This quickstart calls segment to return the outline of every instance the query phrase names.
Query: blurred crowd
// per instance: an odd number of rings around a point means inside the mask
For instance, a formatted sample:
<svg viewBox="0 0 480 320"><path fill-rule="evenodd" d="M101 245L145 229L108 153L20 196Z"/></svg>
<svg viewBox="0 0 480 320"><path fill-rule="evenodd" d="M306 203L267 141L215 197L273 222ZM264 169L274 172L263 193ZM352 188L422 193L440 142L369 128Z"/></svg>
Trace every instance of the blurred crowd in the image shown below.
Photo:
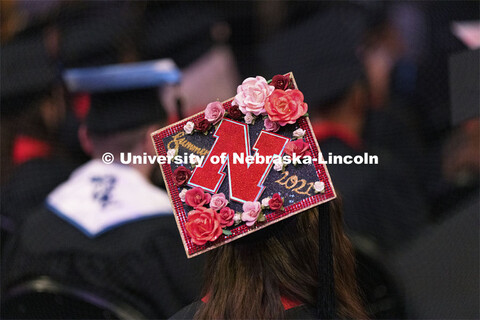
<svg viewBox="0 0 480 320"><path fill-rule="evenodd" d="M478 91L478 49L480 45L480 9L478 1L224 1L193 2L147 1L1 1L1 182L2 296L19 283L41 275L128 301L148 317L167 317L196 298L197 280L189 280L191 269L201 269L202 260L187 261L173 219L156 224L138 225L89 251L89 238L64 228L65 221L41 220L45 199L77 168L112 148L144 142L145 134L202 110L208 102L233 97L242 79L262 74L266 79L291 71L308 104L312 125L323 153L351 155L368 153L378 155L379 165L328 165L334 185L344 202L345 225L357 251L359 279L371 318L478 317L478 227L480 159L480 129ZM169 58L182 71L181 83L155 87L155 98L162 106L158 118L125 128L125 120L146 115L134 108L151 100L133 101L127 94L120 99L89 92L71 90L62 79L66 70ZM130 265L117 276L131 279L122 284L108 278L116 268L96 256L80 263L73 255L93 255L103 250L120 257L127 246L138 253L107 262ZM108 101L129 106L114 106L94 123L86 121L95 103ZM165 188L158 166L141 171L156 188ZM89 140L82 134L85 122L90 131L99 126L98 136ZM472 62L452 79L458 60ZM162 233L162 238L138 240L139 235ZM456 83L459 91L472 85L477 92L452 93ZM152 245L140 252L135 246L145 246L143 242L154 242L168 251ZM60 263L55 256L59 251L66 260ZM137 265L151 263L141 272ZM62 246L51 251L49 247L63 242ZM153 152L135 147L130 150ZM174 263L167 255L175 255Z"/></svg>

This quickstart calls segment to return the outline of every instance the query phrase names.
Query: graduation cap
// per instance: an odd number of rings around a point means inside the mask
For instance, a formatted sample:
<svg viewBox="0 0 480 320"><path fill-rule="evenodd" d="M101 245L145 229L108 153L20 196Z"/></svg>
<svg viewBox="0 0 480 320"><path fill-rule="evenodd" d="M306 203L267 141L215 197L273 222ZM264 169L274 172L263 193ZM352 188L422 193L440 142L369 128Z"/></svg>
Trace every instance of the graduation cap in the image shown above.
<svg viewBox="0 0 480 320"><path fill-rule="evenodd" d="M166 57L172 57L177 65L182 69L197 59L210 49L216 40L212 36L212 27L222 20L220 14L211 4L205 3L197 4L190 2L177 2L173 3L150 3L146 9L142 21L144 25L142 34L137 44L142 59L156 59Z"/></svg>
<svg viewBox="0 0 480 320"><path fill-rule="evenodd" d="M312 108L317 108L323 104L331 102L342 97L355 81L361 79L364 74L362 64L358 56L359 46L366 27L365 14L361 7L341 5L328 7L311 16L266 42L259 49L260 65L264 66L265 74L272 75L279 70L295 70L295 76Z"/></svg>
<svg viewBox="0 0 480 320"><path fill-rule="evenodd" d="M480 75L479 69L480 63L480 49L475 50L470 50L452 55L449 60L449 72L451 111L453 125L458 125L469 119L479 117L480 92L480 87L479 83Z"/></svg>
<svg viewBox="0 0 480 320"><path fill-rule="evenodd" d="M166 117L165 112L159 101L158 92L159 87L168 84L175 84L179 82L181 75L175 64L169 59L162 60L77 69L71 69L64 72L64 78L68 88L72 92L90 92L90 110L87 116L86 124L89 131L98 134L111 133L131 129L147 124L162 120Z"/></svg>
<svg viewBox="0 0 480 320"><path fill-rule="evenodd" d="M336 194L326 167L321 161L322 157L308 117L308 106L301 91L297 87L293 74L275 75L270 83L260 76L245 79L238 88L236 96L223 102L211 102L204 111L152 133L152 137L184 247L189 258L193 257L266 228L278 222L336 198ZM319 295L320 309L324 318L334 318L333 272L331 267L332 255L330 245L325 243L329 240L328 214L319 225L321 231L321 263L330 267L324 273Z"/></svg>
<svg viewBox="0 0 480 320"><path fill-rule="evenodd" d="M6 44L2 44L1 51L1 101L2 106L1 111L2 115L11 115L19 113L29 107L34 100L49 93L53 85L60 82L60 72L57 63L50 55L46 48L42 37L37 30L26 35L19 36Z"/></svg>

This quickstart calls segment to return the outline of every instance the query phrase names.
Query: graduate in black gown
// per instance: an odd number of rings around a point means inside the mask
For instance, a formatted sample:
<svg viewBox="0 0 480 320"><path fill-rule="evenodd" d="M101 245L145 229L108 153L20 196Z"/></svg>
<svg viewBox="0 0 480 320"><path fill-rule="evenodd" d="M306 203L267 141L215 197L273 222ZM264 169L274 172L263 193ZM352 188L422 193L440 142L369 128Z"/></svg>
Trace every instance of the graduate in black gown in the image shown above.
<svg viewBox="0 0 480 320"><path fill-rule="evenodd" d="M361 46L366 24L364 12L359 7L344 4L328 6L299 22L293 27L271 38L260 47L259 54L262 64L268 75L277 70L293 71L298 84L303 89L310 108L309 112L315 133L325 158L329 155L351 156L368 154L378 156L378 164L331 164L329 168L333 179L344 201L346 227L352 235L360 235L371 240L373 244L383 250L388 250L403 244L417 235L427 222L427 208L424 196L408 165L390 154L373 148L362 137L369 110L369 89L361 59ZM402 137L399 131L399 139L406 139L411 137Z"/></svg>
<svg viewBox="0 0 480 320"><path fill-rule="evenodd" d="M168 196L164 191L150 183L149 177L156 163L148 164L121 163L120 152L130 152L134 155L154 155L149 133L165 122L165 113L158 99L158 84L163 83L159 79L144 83L148 73L143 69L142 84L130 89L109 88L110 91L92 92L91 97L91 107L86 122L80 129L79 135L84 150L94 158L75 170L68 179L49 194L43 207L32 214L9 244L5 252L4 283L6 290L23 281L46 275L59 282L92 292L108 300L117 301L130 305L148 318L166 318L198 296L200 278L201 258L186 262ZM112 164L105 164L101 159L105 152L110 152L116 158ZM151 73L163 72L152 68ZM123 80L131 80L127 74Z"/></svg>

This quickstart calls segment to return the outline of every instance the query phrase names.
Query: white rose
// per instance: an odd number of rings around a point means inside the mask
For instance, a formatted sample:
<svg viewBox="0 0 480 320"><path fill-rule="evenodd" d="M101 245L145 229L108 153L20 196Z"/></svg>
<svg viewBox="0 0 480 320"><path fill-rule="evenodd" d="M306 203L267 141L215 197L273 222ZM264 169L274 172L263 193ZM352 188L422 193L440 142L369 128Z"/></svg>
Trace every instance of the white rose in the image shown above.
<svg viewBox="0 0 480 320"><path fill-rule="evenodd" d="M167 152L167 158L174 158L176 155L176 151L177 153L176 149L169 149Z"/></svg>
<svg viewBox="0 0 480 320"><path fill-rule="evenodd" d="M193 122L192 121L188 121L185 125L184 127L184 131L188 134L192 134L193 131L195 126Z"/></svg>
<svg viewBox="0 0 480 320"><path fill-rule="evenodd" d="M269 199L270 201L271 197L266 197L268 198L264 198L261 202L261 203L263 207L269 207Z"/></svg>
<svg viewBox="0 0 480 320"><path fill-rule="evenodd" d="M251 124L253 120L253 116L252 113L248 112L245 116L244 119L246 124Z"/></svg>
<svg viewBox="0 0 480 320"><path fill-rule="evenodd" d="M234 223L236 224L240 224L238 223L242 222L241 214L239 213L235 213L234 217L233 220L234 218Z"/></svg>
<svg viewBox="0 0 480 320"><path fill-rule="evenodd" d="M275 158L273 162L274 164L274 170L278 171L282 171L284 166L283 161L282 159L278 157L279 158Z"/></svg>
<svg viewBox="0 0 480 320"><path fill-rule="evenodd" d="M314 183L314 188L316 193L324 193L325 186L324 182L318 181Z"/></svg>
<svg viewBox="0 0 480 320"><path fill-rule="evenodd" d="M300 128L296 130L293 133L293 137L299 139L304 137L302 136L304 136L306 132L302 129Z"/></svg>
<svg viewBox="0 0 480 320"><path fill-rule="evenodd" d="M247 114L248 111L258 116L260 114L265 114L266 112L264 107L266 99L270 96L273 91L274 91L275 87L268 84L265 78L258 76L254 78L250 77L243 81L242 84L237 87L237 94L234 99L234 105L238 105L243 114Z"/></svg>
<svg viewBox="0 0 480 320"><path fill-rule="evenodd" d="M187 189L183 188L179 195L179 196L182 202L185 202L185 195L187 191Z"/></svg>

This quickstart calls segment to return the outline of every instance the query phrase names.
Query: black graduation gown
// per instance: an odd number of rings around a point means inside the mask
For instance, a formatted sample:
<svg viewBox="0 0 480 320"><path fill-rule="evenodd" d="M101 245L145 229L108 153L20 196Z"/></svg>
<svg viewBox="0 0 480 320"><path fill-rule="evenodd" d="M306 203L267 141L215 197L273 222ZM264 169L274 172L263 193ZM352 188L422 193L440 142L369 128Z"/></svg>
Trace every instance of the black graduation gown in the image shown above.
<svg viewBox="0 0 480 320"><path fill-rule="evenodd" d="M301 305L296 307L290 308L285 311L285 319L318 319L315 315L316 310L314 308L308 307L304 305ZM170 318L174 320L187 319L192 319L199 308L203 302L201 301L197 301L185 307Z"/></svg>
<svg viewBox="0 0 480 320"><path fill-rule="evenodd" d="M389 250L403 244L417 235L427 222L427 209L425 200L416 183L407 173L407 169L401 163L382 155L378 154L379 161L378 165L359 165L353 164L349 165L331 164L327 166L336 190L342 197L344 206L344 218L348 231L356 235L360 234L371 238L381 249ZM339 138L333 136L318 142L325 158L330 152L334 155L363 155L365 151L356 149ZM376 152L369 151L370 156Z"/></svg>
<svg viewBox="0 0 480 320"><path fill-rule="evenodd" d="M4 272L6 285L11 286L23 280L38 276L47 275L58 281L91 291L103 297L122 301L136 308L148 318L167 318L184 306L198 298L201 281L202 267L202 257L187 259L176 225L173 214L152 217L123 224L94 238L90 238L76 228L45 208L31 215L23 225L19 233L9 244L7 250L7 263Z"/></svg>

